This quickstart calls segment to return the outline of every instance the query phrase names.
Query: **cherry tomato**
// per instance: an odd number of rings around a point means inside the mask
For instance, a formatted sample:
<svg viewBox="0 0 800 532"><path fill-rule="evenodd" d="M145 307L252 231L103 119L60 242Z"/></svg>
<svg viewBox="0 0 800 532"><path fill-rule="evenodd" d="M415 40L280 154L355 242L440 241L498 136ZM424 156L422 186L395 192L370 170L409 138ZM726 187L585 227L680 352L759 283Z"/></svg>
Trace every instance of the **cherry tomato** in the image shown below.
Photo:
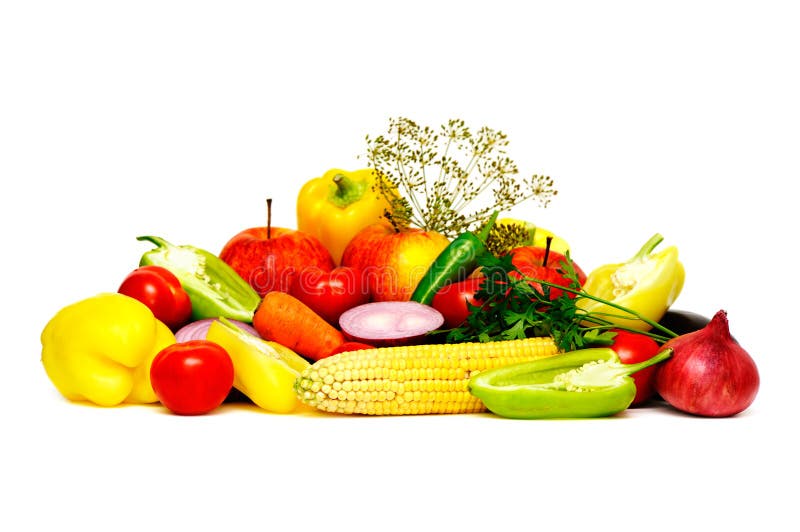
<svg viewBox="0 0 800 532"><path fill-rule="evenodd" d="M448 328L458 327L466 320L470 313L468 304L475 306L480 305L480 301L475 298L475 293L479 290L480 286L483 281L483 277L473 277L447 285L438 291L430 304L443 315L445 319L445 326Z"/></svg>
<svg viewBox="0 0 800 532"><path fill-rule="evenodd" d="M657 342L646 335L619 330L615 330L616 334L611 347L618 355L622 363L629 364L640 362L653 357L659 352L660 348ZM655 394L654 386L656 366L651 366L631 375L635 382L637 391L632 405L639 405L652 398Z"/></svg>
<svg viewBox="0 0 800 532"><path fill-rule="evenodd" d="M208 413L219 406L225 399L231 390L234 378L234 367L228 352L218 344L205 340L193 340L188 342L172 344L160 351L153 360L150 372L151 384L156 395L163 405L176 414L185 415L196 415Z"/></svg>
<svg viewBox="0 0 800 532"><path fill-rule="evenodd" d="M158 266L148 265L136 269L125 278L118 290L119 293L132 297L145 304L157 318L174 331L189 321L192 310L190 298L175 275L165 268Z"/></svg>
<svg viewBox="0 0 800 532"><path fill-rule="evenodd" d="M330 271L325 271L319 268L305 268L296 275L290 289L290 294L297 298L334 326L338 327L338 320L342 313L369 300L369 293L358 270L348 267L337 267Z"/></svg>

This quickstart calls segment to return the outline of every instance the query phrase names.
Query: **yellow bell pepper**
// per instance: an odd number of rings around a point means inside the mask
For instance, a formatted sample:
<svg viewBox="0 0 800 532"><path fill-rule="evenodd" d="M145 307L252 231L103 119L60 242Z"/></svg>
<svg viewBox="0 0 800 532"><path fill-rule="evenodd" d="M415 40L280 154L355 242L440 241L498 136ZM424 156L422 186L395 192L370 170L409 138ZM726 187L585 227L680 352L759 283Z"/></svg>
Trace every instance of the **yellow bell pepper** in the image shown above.
<svg viewBox="0 0 800 532"><path fill-rule="evenodd" d="M365 169L349 172L339 169L331 169L322 176L311 180L304 184L298 195L297 206L297 226L299 230L317 237L330 252L336 264L340 264L343 251L352 238L363 228L374 223L390 223L383 217L385 210L390 208L389 202L373 190L375 175L372 169Z"/></svg>
<svg viewBox="0 0 800 532"><path fill-rule="evenodd" d="M134 298L118 293L106 293L85 299L61 309L46 325L41 335L42 351L41 360L47 375L61 394L73 401L89 401L102 406L113 406L123 403L153 403L158 401L150 381L150 366L157 353L177 340L166 325L156 319L148 307Z"/></svg>
<svg viewBox="0 0 800 532"><path fill-rule="evenodd" d="M636 312L646 319L658 322L677 298L683 287L685 275L684 267L678 259L678 249L673 245L656 254L652 251L664 238L656 233L633 258L626 262L601 266L590 273L582 289L587 293ZM581 298L577 305L588 312L607 314L602 316L615 324L636 330L647 331L652 327L642 320L636 319L608 305L586 298Z"/></svg>

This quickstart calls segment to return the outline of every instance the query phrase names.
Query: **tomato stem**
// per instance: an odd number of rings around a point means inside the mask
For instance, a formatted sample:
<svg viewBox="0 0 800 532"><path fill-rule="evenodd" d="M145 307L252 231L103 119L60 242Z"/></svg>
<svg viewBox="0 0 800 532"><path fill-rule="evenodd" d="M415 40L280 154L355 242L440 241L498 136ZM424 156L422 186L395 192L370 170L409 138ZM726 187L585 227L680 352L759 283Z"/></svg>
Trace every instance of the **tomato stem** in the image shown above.
<svg viewBox="0 0 800 532"><path fill-rule="evenodd" d="M547 236L546 239L545 253L543 258L543 262L542 266L547 267L551 245L553 238L552 236Z"/></svg>

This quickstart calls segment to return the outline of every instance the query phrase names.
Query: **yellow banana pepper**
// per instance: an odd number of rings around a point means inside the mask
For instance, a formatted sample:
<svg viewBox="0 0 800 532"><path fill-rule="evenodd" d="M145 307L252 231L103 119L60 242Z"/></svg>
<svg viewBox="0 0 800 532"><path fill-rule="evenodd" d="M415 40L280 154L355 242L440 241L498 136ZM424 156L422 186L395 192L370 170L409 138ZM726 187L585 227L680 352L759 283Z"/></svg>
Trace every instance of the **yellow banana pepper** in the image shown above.
<svg viewBox="0 0 800 532"><path fill-rule="evenodd" d="M150 381L150 366L157 353L177 340L166 325L156 319L148 307L134 298L118 293L106 293L85 299L61 309L46 325L41 335L42 350L41 361L49 378L61 394L73 401L89 401L102 406L113 406L123 403L153 403L158 401Z"/></svg>
<svg viewBox="0 0 800 532"><path fill-rule="evenodd" d="M207 339L221 346L229 353L234 365L234 386L258 406L266 410L277 413L287 413L295 410L299 403L294 390L295 381L303 370L309 367L310 363L290 349L278 343L264 340L248 333L231 324L224 317L211 323L207 335Z"/></svg>
<svg viewBox="0 0 800 532"><path fill-rule="evenodd" d="M372 189L375 181L375 175L372 169L365 169L349 172L339 169L331 169L322 176L308 181L299 191L297 203L297 226L299 230L317 237L330 252L336 264L340 264L343 251L355 234L368 225L383 222L388 223L384 217L384 211L390 208L389 202Z"/></svg>
<svg viewBox="0 0 800 532"><path fill-rule="evenodd" d="M601 266L590 273L582 289L587 293L636 312L645 318L658 322L677 298L683 287L685 275L684 267L678 259L678 250L674 245L654 254L653 249L664 239L660 234L655 234L633 258L626 262ZM586 298L582 298L577 304L588 312L604 314L604 318L618 325L637 330L645 331L651 329L650 325L603 303Z"/></svg>

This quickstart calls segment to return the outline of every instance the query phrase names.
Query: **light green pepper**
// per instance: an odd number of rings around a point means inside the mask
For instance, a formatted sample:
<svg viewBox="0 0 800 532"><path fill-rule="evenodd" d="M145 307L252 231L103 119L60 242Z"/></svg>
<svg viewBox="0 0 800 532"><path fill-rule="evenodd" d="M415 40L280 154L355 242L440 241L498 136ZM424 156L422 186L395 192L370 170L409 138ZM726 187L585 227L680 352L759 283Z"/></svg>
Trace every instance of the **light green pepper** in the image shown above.
<svg viewBox="0 0 800 532"><path fill-rule="evenodd" d="M176 276L191 300L193 320L224 317L250 323L261 299L257 292L235 271L218 257L210 252L189 245L175 246L162 238L153 236L139 236L136 240L153 242L158 248L144 253L139 266L154 265L164 267Z"/></svg>
<svg viewBox="0 0 800 532"><path fill-rule="evenodd" d="M587 418L611 416L628 408L634 399L636 392L635 383L629 375L671 357L671 349L665 349L650 359L636 364L622 364L616 352L609 348L591 348L578 350L546 358L485 371L471 378L468 387L470 392L481 400L490 411L503 417L523 419L572 418Z"/></svg>

